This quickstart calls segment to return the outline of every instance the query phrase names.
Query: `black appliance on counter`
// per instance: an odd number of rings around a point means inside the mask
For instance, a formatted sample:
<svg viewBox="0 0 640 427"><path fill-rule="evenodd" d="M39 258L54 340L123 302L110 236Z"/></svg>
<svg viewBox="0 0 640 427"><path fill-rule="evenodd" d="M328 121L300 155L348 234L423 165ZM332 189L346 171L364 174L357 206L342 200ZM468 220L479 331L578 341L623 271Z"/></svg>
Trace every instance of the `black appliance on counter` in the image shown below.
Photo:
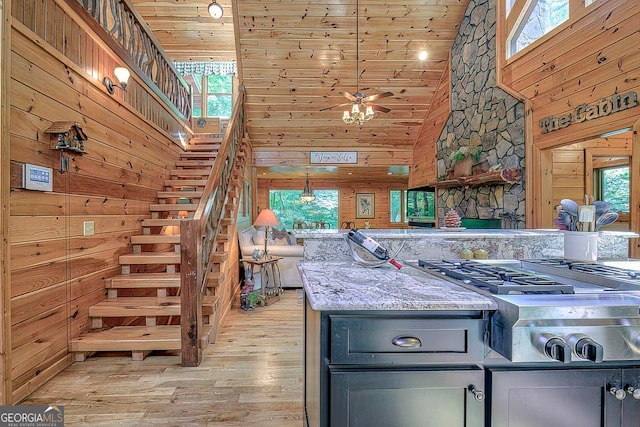
<svg viewBox="0 0 640 427"><path fill-rule="evenodd" d="M491 350L485 356L484 367L487 372L487 427L563 427L567 426L622 427L640 427L640 272L603 263L584 263L552 258L518 261L502 260L480 261L452 260L420 260L417 268L492 297L499 307L490 317L487 341Z"/></svg>

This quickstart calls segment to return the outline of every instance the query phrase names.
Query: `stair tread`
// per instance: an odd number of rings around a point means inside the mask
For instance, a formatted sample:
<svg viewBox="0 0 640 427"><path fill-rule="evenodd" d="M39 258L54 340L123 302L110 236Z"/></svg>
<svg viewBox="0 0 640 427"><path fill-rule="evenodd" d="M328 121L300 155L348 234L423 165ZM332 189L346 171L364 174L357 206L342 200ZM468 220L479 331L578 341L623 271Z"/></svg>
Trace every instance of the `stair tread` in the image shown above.
<svg viewBox="0 0 640 427"><path fill-rule="evenodd" d="M170 296L168 297L126 297L110 298L102 301L89 307L89 317L119 317L142 316L179 316L181 308L181 296ZM212 314L216 301L215 297L208 296L204 298L202 306L202 313L205 315Z"/></svg>
<svg viewBox="0 0 640 427"><path fill-rule="evenodd" d="M157 326L117 326L107 329L91 331L77 338L71 340L71 351L118 351L141 350L179 350L181 347L181 329L180 325L159 325Z"/></svg>
<svg viewBox="0 0 640 427"><path fill-rule="evenodd" d="M187 152L183 153L180 155L181 159L198 159L209 158L213 158L217 157L217 151L215 152Z"/></svg>
<svg viewBox="0 0 640 427"><path fill-rule="evenodd" d="M185 177L208 176L211 170L211 168L201 169L171 169L171 176Z"/></svg>
<svg viewBox="0 0 640 427"><path fill-rule="evenodd" d="M133 288L156 287L179 287L181 282L180 273L135 273L131 274L119 275L110 278L107 282L107 288Z"/></svg>
<svg viewBox="0 0 640 427"><path fill-rule="evenodd" d="M208 181L205 179L181 179L179 180L165 180L164 185L167 186L184 187L182 186L197 187L204 187Z"/></svg>
<svg viewBox="0 0 640 427"><path fill-rule="evenodd" d="M124 265L133 264L179 264L181 260L180 254L173 252L140 252L142 253L120 255L119 259L119 263Z"/></svg>
<svg viewBox="0 0 640 427"><path fill-rule="evenodd" d="M212 166L215 164L215 160L205 159L197 159L195 160L181 160L176 162L176 166L181 167L195 167L208 166Z"/></svg>
<svg viewBox="0 0 640 427"><path fill-rule="evenodd" d="M169 218L165 219L144 219L141 225L144 227L171 226L179 226L182 219L178 218Z"/></svg>
<svg viewBox="0 0 640 427"><path fill-rule="evenodd" d="M195 204L178 203L180 204L150 204L150 211L195 211L199 205Z"/></svg>
<svg viewBox="0 0 640 427"><path fill-rule="evenodd" d="M165 243L176 244L180 243L180 235L179 234L175 235L136 235L131 237L131 244L154 244Z"/></svg>
<svg viewBox="0 0 640 427"><path fill-rule="evenodd" d="M162 191L157 193L157 198L197 198L202 196L203 191L192 191L187 190L183 191Z"/></svg>
<svg viewBox="0 0 640 427"><path fill-rule="evenodd" d="M221 145L222 144L216 144L206 143L202 142L204 143L191 144L187 145L186 148L187 152L200 151L216 151L220 149Z"/></svg>

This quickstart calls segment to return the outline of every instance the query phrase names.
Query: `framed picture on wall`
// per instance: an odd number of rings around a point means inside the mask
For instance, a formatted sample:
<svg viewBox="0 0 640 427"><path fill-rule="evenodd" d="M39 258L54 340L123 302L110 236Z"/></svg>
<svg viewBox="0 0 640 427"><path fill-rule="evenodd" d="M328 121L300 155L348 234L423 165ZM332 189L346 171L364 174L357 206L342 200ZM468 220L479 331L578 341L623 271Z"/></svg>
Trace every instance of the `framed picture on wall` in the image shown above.
<svg viewBox="0 0 640 427"><path fill-rule="evenodd" d="M368 219L375 218L375 193L357 193L355 203L356 201L356 218Z"/></svg>

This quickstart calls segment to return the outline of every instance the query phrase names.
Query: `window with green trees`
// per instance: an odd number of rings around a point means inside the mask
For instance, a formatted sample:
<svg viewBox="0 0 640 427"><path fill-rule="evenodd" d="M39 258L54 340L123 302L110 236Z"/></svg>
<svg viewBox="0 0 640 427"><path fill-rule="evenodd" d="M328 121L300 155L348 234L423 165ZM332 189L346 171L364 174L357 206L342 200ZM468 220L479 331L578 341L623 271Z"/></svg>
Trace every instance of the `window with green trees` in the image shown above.
<svg viewBox="0 0 640 427"><path fill-rule="evenodd" d="M338 220L339 190L314 190L315 200L307 204L299 200L302 190L269 190L269 207L273 210L281 225L288 229L292 229L295 222L302 221L311 227L315 222L323 222L327 224L327 228L339 228Z"/></svg>
<svg viewBox="0 0 640 427"><path fill-rule="evenodd" d="M192 86L193 94L193 117L211 117L230 118L232 110L232 95L233 77L230 75L216 75L190 74L189 76L185 76L185 80Z"/></svg>
<svg viewBox="0 0 640 427"><path fill-rule="evenodd" d="M406 222L411 218L435 218L435 192L431 191L409 190L411 191L401 190L390 190L390 223L399 223Z"/></svg>
<svg viewBox="0 0 640 427"><path fill-rule="evenodd" d="M625 214L629 212L629 198L630 192L629 169L628 165L627 166L615 167L599 169L597 171L598 185L598 191L599 199L611 203L611 210L617 212Z"/></svg>

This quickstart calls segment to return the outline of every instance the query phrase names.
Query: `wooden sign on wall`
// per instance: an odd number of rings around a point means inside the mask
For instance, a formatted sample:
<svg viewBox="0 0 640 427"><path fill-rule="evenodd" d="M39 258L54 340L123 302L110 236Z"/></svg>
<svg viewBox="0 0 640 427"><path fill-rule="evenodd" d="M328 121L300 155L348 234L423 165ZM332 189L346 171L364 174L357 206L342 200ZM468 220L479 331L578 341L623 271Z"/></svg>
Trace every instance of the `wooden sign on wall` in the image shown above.
<svg viewBox="0 0 640 427"><path fill-rule="evenodd" d="M590 104L585 103L578 106L572 113L562 116L550 116L540 120L539 124L542 129L543 134L565 128L574 123L579 123L610 115L639 105L636 92L629 92L621 95L615 94L607 98L602 98L597 102Z"/></svg>
<svg viewBox="0 0 640 427"><path fill-rule="evenodd" d="M357 164L357 151L342 152L344 151L310 151L310 163L315 164Z"/></svg>

